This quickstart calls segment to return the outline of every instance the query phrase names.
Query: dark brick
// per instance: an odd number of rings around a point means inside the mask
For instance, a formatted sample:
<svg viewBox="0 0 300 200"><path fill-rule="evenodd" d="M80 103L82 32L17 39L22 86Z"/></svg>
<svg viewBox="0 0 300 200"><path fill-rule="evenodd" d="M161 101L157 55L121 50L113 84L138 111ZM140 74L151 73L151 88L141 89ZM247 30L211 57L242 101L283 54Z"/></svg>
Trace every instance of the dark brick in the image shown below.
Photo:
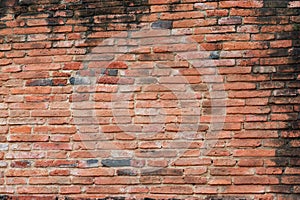
<svg viewBox="0 0 300 200"><path fill-rule="evenodd" d="M26 6L34 4L36 2L33 0L22 0L18 2L20 3L18 4L22 5L26 5Z"/></svg>
<svg viewBox="0 0 300 200"><path fill-rule="evenodd" d="M272 57L279 57L288 56L289 54L287 50L285 49L279 49L275 50L271 50L269 54L271 58Z"/></svg>
<svg viewBox="0 0 300 200"><path fill-rule="evenodd" d="M38 80L29 80L26 82L26 86L51 86L53 85L53 81L50 79L42 79Z"/></svg>
<svg viewBox="0 0 300 200"><path fill-rule="evenodd" d="M130 166L131 160L129 159L104 159L106 160L102 160L101 163L104 167L119 167Z"/></svg>
<svg viewBox="0 0 300 200"><path fill-rule="evenodd" d="M238 24L242 24L242 18L240 17L225 17L220 19L219 20L219 24L224 25L229 25Z"/></svg>
<svg viewBox="0 0 300 200"><path fill-rule="evenodd" d="M272 74L272 80L294 80L295 79L295 75L293 74Z"/></svg>
<svg viewBox="0 0 300 200"><path fill-rule="evenodd" d="M209 58L214 59L219 59L220 57L220 52L218 51L213 51L213 53L212 51L209 57Z"/></svg>
<svg viewBox="0 0 300 200"><path fill-rule="evenodd" d="M91 160L87 160L86 163L88 166L89 167L98 167L99 165L98 160L96 159L89 159Z"/></svg>
<svg viewBox="0 0 300 200"><path fill-rule="evenodd" d="M3 29L7 27L6 24L2 23L0 23L0 29ZM1 10L0 12L1 13ZM2 14L0 14L0 15L1 15Z"/></svg>
<svg viewBox="0 0 300 200"><path fill-rule="evenodd" d="M100 69L100 73L101 75L105 75L107 70L108 69Z"/></svg>
<svg viewBox="0 0 300 200"><path fill-rule="evenodd" d="M100 72L100 74L104 75L113 76L117 76L118 74L118 70L116 69L101 69Z"/></svg>
<svg viewBox="0 0 300 200"><path fill-rule="evenodd" d="M78 163L72 163L68 164L61 164L57 165L58 167L63 168L74 168L78 166Z"/></svg>
<svg viewBox="0 0 300 200"><path fill-rule="evenodd" d="M111 76L117 76L118 74L118 70L116 69L109 69L107 72L108 75Z"/></svg>
<svg viewBox="0 0 300 200"><path fill-rule="evenodd" d="M278 155L276 156L287 157L299 157L300 150L297 148L288 148L284 149L281 149L277 150L276 154ZM289 161L286 161L287 159L284 160L282 157L282 159L287 162Z"/></svg>
<svg viewBox="0 0 300 200"><path fill-rule="evenodd" d="M117 175L120 176L136 176L138 174L136 170L130 169L118 169L117 171Z"/></svg>
<svg viewBox="0 0 300 200"><path fill-rule="evenodd" d="M47 21L49 26L52 26L61 25L60 19L58 18L48 18Z"/></svg>
<svg viewBox="0 0 300 200"><path fill-rule="evenodd" d="M289 2L289 0L264 0L264 7L275 8L286 8Z"/></svg>
<svg viewBox="0 0 300 200"><path fill-rule="evenodd" d="M298 91L295 89L283 89L279 90L274 90L273 93L274 96L296 96L298 95Z"/></svg>
<svg viewBox="0 0 300 200"><path fill-rule="evenodd" d="M141 175L152 176L179 176L183 175L183 170L181 169L170 169L164 168L162 169L151 169L143 170L141 173Z"/></svg>
<svg viewBox="0 0 300 200"><path fill-rule="evenodd" d="M69 80L71 85L90 85L91 83L90 79L86 77L78 77L74 78L76 77L71 77Z"/></svg>
<svg viewBox="0 0 300 200"><path fill-rule="evenodd" d="M272 16L276 15L276 11L278 11L274 8L263 8L259 9L259 10L257 14L259 16ZM262 20L260 19L259 19L260 21Z"/></svg>
<svg viewBox="0 0 300 200"><path fill-rule="evenodd" d="M300 48L292 48L291 52L290 50L290 55L294 57L295 57L298 56L296 57L300 56Z"/></svg>
<svg viewBox="0 0 300 200"><path fill-rule="evenodd" d="M173 25L173 22L171 21L157 21L153 23L152 23L151 27L154 29L172 29Z"/></svg>
<svg viewBox="0 0 300 200"><path fill-rule="evenodd" d="M9 199L8 195L1 195L0 198L0 200L8 200Z"/></svg>
<svg viewBox="0 0 300 200"><path fill-rule="evenodd" d="M292 122L291 125L294 130L299 129L300 129L300 122L298 121L294 122ZM298 149L298 156L300 152L299 153L300 150Z"/></svg>
<svg viewBox="0 0 300 200"><path fill-rule="evenodd" d="M277 34L276 39L280 40L284 40L297 39L298 33L297 35L296 31L292 31L294 32L282 32Z"/></svg>

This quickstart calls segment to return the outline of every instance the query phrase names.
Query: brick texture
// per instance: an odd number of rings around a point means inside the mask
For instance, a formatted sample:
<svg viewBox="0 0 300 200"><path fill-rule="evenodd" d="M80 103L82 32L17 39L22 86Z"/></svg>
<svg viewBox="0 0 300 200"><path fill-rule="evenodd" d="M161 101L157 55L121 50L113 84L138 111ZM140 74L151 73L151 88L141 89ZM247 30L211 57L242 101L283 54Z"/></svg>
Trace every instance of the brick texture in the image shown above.
<svg viewBox="0 0 300 200"><path fill-rule="evenodd" d="M299 34L300 28L299 1L290 0L81 0L1 0L0 8L0 199L185 199L222 200L295 200L300 198L300 97Z"/></svg>

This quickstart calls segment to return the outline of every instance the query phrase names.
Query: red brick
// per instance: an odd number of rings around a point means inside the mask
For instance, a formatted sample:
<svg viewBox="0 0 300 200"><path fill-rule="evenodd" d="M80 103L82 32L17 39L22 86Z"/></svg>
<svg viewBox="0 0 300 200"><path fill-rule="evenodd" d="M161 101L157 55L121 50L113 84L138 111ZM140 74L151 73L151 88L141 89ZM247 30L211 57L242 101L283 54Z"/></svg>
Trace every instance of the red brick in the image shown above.
<svg viewBox="0 0 300 200"><path fill-rule="evenodd" d="M66 143L37 143L39 144L34 144L32 148L35 150L72 150L72 146L70 144Z"/></svg>
<svg viewBox="0 0 300 200"><path fill-rule="evenodd" d="M178 20L182 19L199 18L204 18L204 14L196 11L192 11L194 12L183 12L169 13L166 12L162 13L161 12L160 19L165 20Z"/></svg>
<svg viewBox="0 0 300 200"><path fill-rule="evenodd" d="M233 183L237 185L251 185L249 184L258 185L266 185L279 184L279 182L278 178L274 177L270 177L266 176L267 177L260 176L256 177L252 176L254 177L234 177L233 179Z"/></svg>
<svg viewBox="0 0 300 200"><path fill-rule="evenodd" d="M81 193L81 187L79 186L64 186L60 187L60 193L63 194L77 194Z"/></svg>
<svg viewBox="0 0 300 200"><path fill-rule="evenodd" d="M299 137L300 132L297 130L292 130L288 131L282 131L282 137L285 138L294 138Z"/></svg>
<svg viewBox="0 0 300 200"><path fill-rule="evenodd" d="M248 82L257 81L262 81L269 80L270 78L270 77L263 75L241 75L229 74L231 75L227 75L227 81L231 82L238 81Z"/></svg>
<svg viewBox="0 0 300 200"><path fill-rule="evenodd" d="M38 135L28 134L25 135L21 134L23 135L11 135L8 139L9 141L14 142L38 142L47 141L49 140L49 136L47 135Z"/></svg>
<svg viewBox="0 0 300 200"><path fill-rule="evenodd" d="M230 11L230 15L233 16L254 16L255 14L255 9L248 8L250 9L244 8L232 8Z"/></svg>
<svg viewBox="0 0 300 200"><path fill-rule="evenodd" d="M203 27L195 28L195 34L203 34L207 33L205 34L218 33L231 33L235 32L235 27L233 26L215 26L211 27Z"/></svg>
<svg viewBox="0 0 300 200"><path fill-rule="evenodd" d="M248 34L232 34L234 33L226 35L222 34L210 34L206 36L206 41L210 42L217 41L225 41L238 40L236 41L241 40L248 40L250 39L250 35ZM226 52L221 52L224 53L228 53Z"/></svg>
<svg viewBox="0 0 300 200"><path fill-rule="evenodd" d="M173 22L173 27L176 28L198 27L202 27L212 25L214 25L218 22L214 19L205 19L207 20L201 19L191 19L187 20L182 20Z"/></svg>
<svg viewBox="0 0 300 200"><path fill-rule="evenodd" d="M125 187L123 186L91 186L86 189L86 193L91 194L120 194L125 193Z"/></svg>
<svg viewBox="0 0 300 200"><path fill-rule="evenodd" d="M270 25L272 26L264 26L261 28L261 32L266 33L271 33L284 31L289 32L287 31L292 31L293 29L294 28L290 25L278 25L274 26Z"/></svg>
<svg viewBox="0 0 300 200"><path fill-rule="evenodd" d="M217 186L213 187L215 186L196 186L195 189L195 193L198 194L213 195L218 194L218 190Z"/></svg>
<svg viewBox="0 0 300 200"><path fill-rule="evenodd" d="M256 140L252 139L253 140L247 139L234 139L236 140L232 140L228 145L228 146L235 147L256 147L261 146L261 142L260 140Z"/></svg>
<svg viewBox="0 0 300 200"><path fill-rule="evenodd" d="M280 129L284 129L288 127L288 124L285 122L256 122L254 123L245 123L244 126L245 129L276 129L276 130Z"/></svg>
<svg viewBox="0 0 300 200"><path fill-rule="evenodd" d="M275 39L275 35L273 34L254 34L250 37L254 40L260 40L258 41L262 40L263 41Z"/></svg>
<svg viewBox="0 0 300 200"><path fill-rule="evenodd" d="M289 167L285 169L284 173L287 174L300 174L300 169L298 168L291 168Z"/></svg>
<svg viewBox="0 0 300 200"><path fill-rule="evenodd" d="M211 178L213 179L209 180L208 184L211 185L231 185L232 181L231 182L231 178Z"/></svg>
<svg viewBox="0 0 300 200"><path fill-rule="evenodd" d="M226 176L231 175L235 176L240 175L252 175L254 174L254 170L246 168L228 168L225 167L221 168L211 168L210 170L210 174L214 176Z"/></svg>
<svg viewBox="0 0 300 200"><path fill-rule="evenodd" d="M300 182L298 176L286 176L282 178L282 183L285 184L299 184Z"/></svg>
<svg viewBox="0 0 300 200"><path fill-rule="evenodd" d="M242 149L240 150L234 150L233 155L233 156L240 157L270 157L275 156L275 150L269 149Z"/></svg>
<svg viewBox="0 0 300 200"><path fill-rule="evenodd" d="M112 169L103 168L100 168L96 169L77 169L72 171L71 174L75 176L83 177L96 176L113 176L114 174L114 170Z"/></svg>
<svg viewBox="0 0 300 200"><path fill-rule="evenodd" d="M16 152L18 153L14 153L6 154L6 158L9 159L38 159L45 158L45 153L43 152Z"/></svg>
<svg viewBox="0 0 300 200"><path fill-rule="evenodd" d="M14 28L14 29L13 33L16 34L29 34L44 33L49 33L51 31L50 28L46 27L35 27L29 28L29 27L27 28Z"/></svg>
<svg viewBox="0 0 300 200"><path fill-rule="evenodd" d="M259 8L263 7L263 2L259 1L251 1L244 0L240 1L224 1L220 2L220 5L218 5L222 8L232 8L236 7L247 8Z"/></svg>
<svg viewBox="0 0 300 200"><path fill-rule="evenodd" d="M232 159L216 159L213 161L213 165L216 166L234 166L236 163L236 161Z"/></svg>
<svg viewBox="0 0 300 200"><path fill-rule="evenodd" d="M290 40L277 40L279 41L274 41L270 42L270 47L273 48L284 48L291 47L292 45L292 41Z"/></svg>
<svg viewBox="0 0 300 200"><path fill-rule="evenodd" d="M73 177L72 182L73 184L77 184L88 185L93 184L93 178L89 177Z"/></svg>
<svg viewBox="0 0 300 200"><path fill-rule="evenodd" d="M237 50L254 49L265 49L267 48L267 44L263 42L227 42L223 43L223 46L224 50Z"/></svg>
<svg viewBox="0 0 300 200"><path fill-rule="evenodd" d="M135 177L98 177L96 178L95 179L95 184L98 185L118 185L122 184L127 185L138 184L139 182L137 178Z"/></svg>
<svg viewBox="0 0 300 200"><path fill-rule="evenodd" d="M226 109L227 113L232 114L262 114L266 114L270 112L270 108L266 106L247 106L243 107L230 107Z"/></svg>
<svg viewBox="0 0 300 200"><path fill-rule="evenodd" d="M297 1L293 1L289 2L289 7L291 8L295 8L300 7L300 3Z"/></svg>
<svg viewBox="0 0 300 200"><path fill-rule="evenodd" d="M70 170L64 169L55 169L57 170L53 170L49 172L49 175L52 176L66 176L70 175Z"/></svg>
<svg viewBox="0 0 300 200"><path fill-rule="evenodd" d="M263 162L264 164L263 160L259 159L240 159L238 162L238 166L245 167L254 167L263 166Z"/></svg>
<svg viewBox="0 0 300 200"><path fill-rule="evenodd" d="M248 131L236 132L234 136L236 138L277 138L278 136L278 134L276 130L272 131L269 130L265 131L267 130L262 131L254 130L256 131L246 130Z"/></svg>
<svg viewBox="0 0 300 200"><path fill-rule="evenodd" d="M150 193L163 194L192 194L193 192L193 188L190 186L152 186L150 189Z"/></svg>
<svg viewBox="0 0 300 200"><path fill-rule="evenodd" d="M23 177L23 176L26 177L43 176L47 176L48 175L48 171L44 169L34 169L36 170L30 169L11 169L6 171L5 175L9 177L14 177L16 176Z"/></svg>
<svg viewBox="0 0 300 200"><path fill-rule="evenodd" d="M265 189L265 187L263 186L258 186L260 185L254 186L248 185L246 186L229 186L225 189L223 193L228 194L246 194L244 193L251 194L264 193Z"/></svg>
<svg viewBox="0 0 300 200"><path fill-rule="evenodd" d="M29 126L18 126L14 127L10 127L10 133L14 133L18 134L19 133L31 133L31 129L33 129Z"/></svg>
<svg viewBox="0 0 300 200"><path fill-rule="evenodd" d="M20 186L22 187L17 187L16 189L17 193L22 194L56 194L58 192L58 188L56 187L51 187L35 186Z"/></svg>
<svg viewBox="0 0 300 200"><path fill-rule="evenodd" d="M29 178L29 184L36 185L48 185L57 184L59 185L70 184L70 178L62 177L33 177Z"/></svg>
<svg viewBox="0 0 300 200"><path fill-rule="evenodd" d="M269 91L229 91L228 93L228 97L231 98L245 98L262 97L267 97L271 95L271 92Z"/></svg>
<svg viewBox="0 0 300 200"><path fill-rule="evenodd" d="M36 117L67 117L71 115L71 112L66 110L67 111L61 110L55 110L51 111L49 110L47 111L33 111L31 112L31 116Z"/></svg>

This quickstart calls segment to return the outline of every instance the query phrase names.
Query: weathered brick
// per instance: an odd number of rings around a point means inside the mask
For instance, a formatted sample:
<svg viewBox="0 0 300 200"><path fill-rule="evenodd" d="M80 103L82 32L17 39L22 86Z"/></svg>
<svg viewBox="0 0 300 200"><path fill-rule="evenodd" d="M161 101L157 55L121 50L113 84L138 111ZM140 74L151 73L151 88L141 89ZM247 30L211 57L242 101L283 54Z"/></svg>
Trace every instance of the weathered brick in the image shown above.
<svg viewBox="0 0 300 200"><path fill-rule="evenodd" d="M152 23L151 27L154 29L171 29L172 27L172 21L158 21L153 23Z"/></svg>
<svg viewBox="0 0 300 200"><path fill-rule="evenodd" d="M104 159L106 160L102 160L101 163L104 167L119 167L130 166L131 160L129 159L124 159L120 160L116 159Z"/></svg>
<svg viewBox="0 0 300 200"><path fill-rule="evenodd" d="M27 168L31 166L31 162L27 160L23 160L25 161L15 161L11 163L11 167L16 168Z"/></svg>
<svg viewBox="0 0 300 200"><path fill-rule="evenodd" d="M191 194L193 193L193 189L189 186L154 186L150 188L150 193L167 194Z"/></svg>
<svg viewBox="0 0 300 200"><path fill-rule="evenodd" d="M136 170L132 169L118 169L116 173L117 173L118 176L137 176L137 174L138 174Z"/></svg>
<svg viewBox="0 0 300 200"><path fill-rule="evenodd" d="M242 24L242 18L240 17L228 17L224 18L220 18L218 21L218 24L223 25L227 25L238 24Z"/></svg>

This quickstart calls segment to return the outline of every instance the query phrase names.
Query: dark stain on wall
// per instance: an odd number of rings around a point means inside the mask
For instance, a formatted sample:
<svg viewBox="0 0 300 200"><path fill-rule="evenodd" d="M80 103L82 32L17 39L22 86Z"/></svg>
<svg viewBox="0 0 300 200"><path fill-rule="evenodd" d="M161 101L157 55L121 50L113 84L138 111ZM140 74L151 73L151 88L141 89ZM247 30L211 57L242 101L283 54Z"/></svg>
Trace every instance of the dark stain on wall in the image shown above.
<svg viewBox="0 0 300 200"><path fill-rule="evenodd" d="M0 200L8 200L10 198L6 195L1 195L0 198Z"/></svg>
<svg viewBox="0 0 300 200"><path fill-rule="evenodd" d="M109 26L113 24L126 24L126 28L136 28L142 16L150 12L150 7L148 4L148 0L117 0L113 1L109 0L89 0L75 1L68 3L64 3L60 0L43 0L39 1L29 0L2 0L0 3L0 18L2 18L9 14L13 15L15 19L22 15L26 16L30 15L32 16L40 14L48 14L48 25L60 25L59 19L61 19L65 22L66 20L71 18L79 21L78 25L86 27L88 34L96 30L104 30L113 29ZM64 11L64 16L57 16L55 11Z"/></svg>
<svg viewBox="0 0 300 200"><path fill-rule="evenodd" d="M295 16L300 15L300 10L297 8L291 9L293 8L288 8L289 4L290 4L291 0L264 0L264 7L259 10L259 13L258 22L261 22L261 24L267 24L276 21L278 25L279 23L280 25L283 16ZM285 49L281 49L271 54L271 57L286 56L288 55L290 59L296 61L294 62L299 61L300 49L300 41L299 34L300 32L299 23L294 23L288 22L293 25L293 31L287 32L277 32L276 34L277 38L275 38L280 40L285 39L291 39L292 41L292 48L287 51ZM296 66L295 69L297 68Z"/></svg>
<svg viewBox="0 0 300 200"><path fill-rule="evenodd" d="M287 57L289 63L285 65L278 65L276 68L276 72L271 74L271 81L279 81L284 82L284 88L280 89L280 91L274 89L272 95L269 99L269 105L271 108L274 106L285 107L281 104L289 104L294 110L287 114L291 116L287 120L285 129L278 130L279 138L277 139L276 156L273 160L275 166L282 169L282 174L278 175L279 180L282 185L286 184L286 180L289 179L290 183L282 187L270 186L270 190L274 192L284 192L292 195L291 197L298 199L294 191L295 186L298 184L296 180L296 175L286 174L286 169L291 168L300 167L300 149L291 144L296 140L296 130L299 130L299 124L300 116L294 113L298 113L297 106L297 102L294 98L300 95L295 89L299 84L299 80L297 80L297 75L300 71L299 65L300 47L300 34L299 23L289 21L288 23L293 26L293 30L289 32L276 31L275 34L277 40L292 40L292 46L288 48L280 48L273 51L270 55L273 59L280 57ZM258 22L260 22L261 26L276 25L282 24L282 17L287 16L296 16L300 14L300 10L297 8L289 8L290 0L264 0L264 7L259 10ZM271 114L273 114L273 108L271 110Z"/></svg>

